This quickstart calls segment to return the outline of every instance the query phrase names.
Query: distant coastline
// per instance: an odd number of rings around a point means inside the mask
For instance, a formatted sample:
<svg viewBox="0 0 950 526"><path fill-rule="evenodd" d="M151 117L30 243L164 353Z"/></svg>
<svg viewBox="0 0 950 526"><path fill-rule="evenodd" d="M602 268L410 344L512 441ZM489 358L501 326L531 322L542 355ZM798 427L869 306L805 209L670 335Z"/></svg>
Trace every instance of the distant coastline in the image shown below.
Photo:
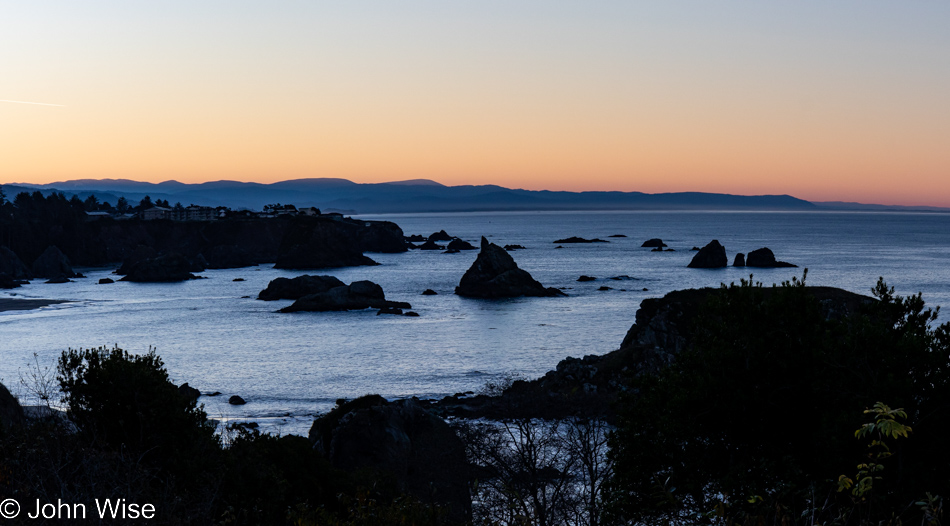
<svg viewBox="0 0 950 526"><path fill-rule="evenodd" d="M148 196L154 201L161 200L188 205L258 210L272 203L292 203L300 207L315 207L328 211L344 211L349 214L542 211L643 210L776 210L783 211L806 210L905 211L950 212L947 207L884 205L846 202L811 202L788 195L741 195L699 192L650 193L610 191L591 191L579 192L513 189L495 185L446 186L434 181L422 179L382 183L362 184L334 177L290 180L267 184L232 181L217 181L195 184L170 181L151 183L120 179L88 179L64 181L41 185L14 183L0 185L9 199L21 192L62 193L68 198L74 195L84 200L93 195L101 202L115 203L120 197L135 203Z"/></svg>

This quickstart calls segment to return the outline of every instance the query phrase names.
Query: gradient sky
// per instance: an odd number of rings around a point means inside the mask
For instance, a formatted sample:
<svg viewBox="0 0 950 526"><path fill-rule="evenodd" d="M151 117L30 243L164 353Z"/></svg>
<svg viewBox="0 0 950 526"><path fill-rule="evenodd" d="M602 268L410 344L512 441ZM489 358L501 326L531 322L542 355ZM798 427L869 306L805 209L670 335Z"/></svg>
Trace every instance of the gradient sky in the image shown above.
<svg viewBox="0 0 950 526"><path fill-rule="evenodd" d="M223 179L267 182L302 177L343 177L362 183L428 177L446 184L494 184L531 189L677 191L791 194L805 199L950 206L950 3L944 0L718 1L405 0L285 1L0 1L0 99L63 105L45 106L0 102L0 182L44 183L81 177L194 182Z"/></svg>

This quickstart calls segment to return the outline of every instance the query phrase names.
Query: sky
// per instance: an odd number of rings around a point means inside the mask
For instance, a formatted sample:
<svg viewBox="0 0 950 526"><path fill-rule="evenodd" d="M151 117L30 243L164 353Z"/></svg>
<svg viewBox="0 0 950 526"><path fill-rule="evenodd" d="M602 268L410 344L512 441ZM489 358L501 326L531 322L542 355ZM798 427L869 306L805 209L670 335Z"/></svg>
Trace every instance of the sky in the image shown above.
<svg viewBox="0 0 950 526"><path fill-rule="evenodd" d="M0 182L46 183L83 177L193 182L225 179L266 182L309 177L341 177L363 183L426 178L449 184L496 184L516 188L561 190L700 191L745 194L788 194L815 201L839 200L891 204L950 206L950 2L939 0L656 1L468 0L224 1L0 1L0 101L0 118Z"/></svg>

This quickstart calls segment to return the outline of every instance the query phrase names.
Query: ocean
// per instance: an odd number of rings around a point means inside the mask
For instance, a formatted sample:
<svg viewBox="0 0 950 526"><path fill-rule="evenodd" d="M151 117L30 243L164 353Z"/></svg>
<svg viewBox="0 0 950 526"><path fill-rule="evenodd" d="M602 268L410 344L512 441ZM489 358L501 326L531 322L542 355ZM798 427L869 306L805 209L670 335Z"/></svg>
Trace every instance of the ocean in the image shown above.
<svg viewBox="0 0 950 526"><path fill-rule="evenodd" d="M332 408L337 399L377 393L389 398L436 397L481 389L488 382L513 374L535 379L566 357L608 353L618 347L642 300L679 289L714 286L750 277L769 285L801 276L807 267L807 284L834 286L866 295L881 276L902 295L922 293L929 306L950 305L950 214L881 212L575 212L471 213L358 216L397 222L408 236L443 230L477 245L482 235L498 245L521 244L527 249L510 252L520 266L546 286L563 288L568 297L483 300L458 297L452 291L478 252L411 251L399 254L367 254L381 265L312 271L274 270L271 265L202 272L207 279L171 284L97 283L101 277L112 277L113 268L80 269L88 277L65 284L33 284L0 293L0 297L65 299L71 302L34 310L0 312L0 380L27 404L37 402L21 383L36 358L41 367L52 367L63 349L117 345L136 354L155 348L176 384L186 382L205 393L220 391L223 396L199 398L210 417L224 421L256 421L268 432L306 434L315 415ZM420 317L377 316L375 311L282 314L276 311L291 301L264 302L254 299L271 279L306 274L331 274L346 282L368 279L382 285L388 299L409 302ZM726 247L730 265L735 254L769 246L778 259L796 264L799 268L689 270L692 246L702 246L716 238ZM573 236L606 239L610 243L556 245L553 240ZM675 251L651 253L641 242L659 237ZM249 402L243 406L230 406L226 399L236 393ZM576 282L581 274L597 277L596 281ZM435 296L420 295L428 287L438 292Z"/></svg>

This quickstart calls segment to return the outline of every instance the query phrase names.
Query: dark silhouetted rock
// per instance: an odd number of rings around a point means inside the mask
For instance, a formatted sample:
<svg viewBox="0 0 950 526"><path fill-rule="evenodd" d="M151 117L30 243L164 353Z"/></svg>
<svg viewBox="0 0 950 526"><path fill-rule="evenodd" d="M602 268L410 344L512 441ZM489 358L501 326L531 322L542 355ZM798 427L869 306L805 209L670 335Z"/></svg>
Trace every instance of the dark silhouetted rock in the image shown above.
<svg viewBox="0 0 950 526"><path fill-rule="evenodd" d="M746 266L749 267L773 268L786 267L797 267L797 265L781 261L777 261L773 253L770 249L763 247L749 253L746 259Z"/></svg>
<svg viewBox="0 0 950 526"><path fill-rule="evenodd" d="M13 280L10 276L6 274L0 273L0 289L11 289L15 288L20 287L22 283L18 280Z"/></svg>
<svg viewBox="0 0 950 526"><path fill-rule="evenodd" d="M114 280L110 278L100 278L98 282L100 284L110 284L114 283Z"/></svg>
<svg viewBox="0 0 950 526"><path fill-rule="evenodd" d="M411 235L405 239L409 242L423 242L427 240L427 238L421 235L415 234L417 235Z"/></svg>
<svg viewBox="0 0 950 526"><path fill-rule="evenodd" d="M612 290L612 288L607 286L602 286L597 289L599 291L607 291Z"/></svg>
<svg viewBox="0 0 950 526"><path fill-rule="evenodd" d="M690 249L692 251L697 251L702 250L698 247L695 246Z"/></svg>
<svg viewBox="0 0 950 526"><path fill-rule="evenodd" d="M616 281L628 280L635 279L627 275L620 275L618 276L611 277L608 279Z"/></svg>
<svg viewBox="0 0 950 526"><path fill-rule="evenodd" d="M690 268L722 268L726 267L728 263L725 248L716 239L712 241L695 254L688 266Z"/></svg>
<svg viewBox="0 0 950 526"><path fill-rule="evenodd" d="M336 220L325 218L294 218L282 239L274 268L289 269L312 269L369 265L377 265L375 261L364 255L362 251L397 252L407 250L401 229L397 225L387 222L361 221L346 219Z"/></svg>
<svg viewBox="0 0 950 526"><path fill-rule="evenodd" d="M517 244L509 244L504 246L505 251L521 250L525 249L525 247L521 245Z"/></svg>
<svg viewBox="0 0 950 526"><path fill-rule="evenodd" d="M651 252L662 252L665 250L661 247L656 247L652 249Z"/></svg>
<svg viewBox="0 0 950 526"><path fill-rule="evenodd" d="M187 382L178 387L179 394L188 399L196 400L202 395L198 389L191 387Z"/></svg>
<svg viewBox="0 0 950 526"><path fill-rule="evenodd" d="M419 317L419 314L416 312L412 311L408 311L403 315L410 317Z"/></svg>
<svg viewBox="0 0 950 526"><path fill-rule="evenodd" d="M0 249L0 275L6 275L12 280L25 280L32 279L33 275L23 262L19 258L16 254L3 245Z"/></svg>
<svg viewBox="0 0 950 526"><path fill-rule="evenodd" d="M448 507L449 521L462 523L471 519L470 474L463 443L447 423L424 409L414 400L387 401L377 395L369 395L340 405L327 414L315 420L308 435L315 450L322 453L334 467L351 473L371 471L396 482L395 492L407 493L424 502Z"/></svg>
<svg viewBox="0 0 950 526"><path fill-rule="evenodd" d="M45 278L49 279L58 278L68 278L79 277L79 275L73 271L69 259L55 246L49 246L34 262L32 267L33 275L38 278Z"/></svg>
<svg viewBox="0 0 950 526"><path fill-rule="evenodd" d="M206 263L206 268L211 269L221 269L238 268L256 265L258 263L254 258L250 251L237 245L218 245L206 250L202 251L200 255Z"/></svg>
<svg viewBox="0 0 950 526"><path fill-rule="evenodd" d="M68 278L61 276L60 277L52 278L46 281L45 283L50 284L59 284L72 282Z"/></svg>
<svg viewBox="0 0 950 526"><path fill-rule="evenodd" d="M616 238L625 238L628 236L621 234L614 234L607 237Z"/></svg>
<svg viewBox="0 0 950 526"><path fill-rule="evenodd" d="M236 282L242 282L247 281L243 278L235 278L231 281Z"/></svg>
<svg viewBox="0 0 950 526"><path fill-rule="evenodd" d="M138 245L128 256L124 258L122 265L114 272L119 275L127 275L133 266L138 263L147 259L158 257L159 254L157 250L150 246L144 245Z"/></svg>
<svg viewBox="0 0 950 526"><path fill-rule="evenodd" d="M455 239L443 230L439 230L441 231L432 234L426 239L429 241L436 242L440 241L445 242Z"/></svg>
<svg viewBox="0 0 950 526"><path fill-rule="evenodd" d="M228 403L232 405L245 405L247 402L241 397L237 395L233 395L228 399Z"/></svg>
<svg viewBox="0 0 950 526"><path fill-rule="evenodd" d="M495 298L525 296L561 296L565 294L554 288L546 288L531 277L529 273L519 268L512 257L503 249L497 245L488 242L487 238L481 237L481 251L473 264L462 277L455 293L462 296L485 298Z"/></svg>
<svg viewBox="0 0 950 526"><path fill-rule="evenodd" d="M744 267L746 266L745 261L745 255L742 253L737 253L734 259L733 267Z"/></svg>
<svg viewBox="0 0 950 526"><path fill-rule="evenodd" d="M423 294L422 295L436 295L439 294L435 291L431 289L427 289L421 293Z"/></svg>
<svg viewBox="0 0 950 526"><path fill-rule="evenodd" d="M393 315L402 315L403 313L402 309L398 308L390 307L380 309L377 313L377 316L386 314Z"/></svg>
<svg viewBox="0 0 950 526"><path fill-rule="evenodd" d="M598 238L590 239L581 238L581 237L572 236L564 239L556 240L552 243L566 243L564 244L573 243L609 243L609 241L603 240Z"/></svg>
<svg viewBox="0 0 950 526"><path fill-rule="evenodd" d="M576 281L580 282L584 282L595 281L596 277L584 275L581 275Z"/></svg>
<svg viewBox="0 0 950 526"><path fill-rule="evenodd" d="M194 267L194 263L180 254L172 253L140 261L132 265L127 274L121 281L142 282L178 282L198 278L190 273Z"/></svg>
<svg viewBox="0 0 950 526"><path fill-rule="evenodd" d="M660 238L653 238L644 242L640 247L651 248L663 248L667 246Z"/></svg>
<svg viewBox="0 0 950 526"><path fill-rule="evenodd" d="M411 309L410 303L390 301L385 299L383 290L379 285L369 281L356 281L349 285L345 285L332 288L325 292L302 296L291 305L280 310L282 312L312 311L316 312L329 311L356 310L370 308L381 309L388 308Z"/></svg>
<svg viewBox="0 0 950 526"><path fill-rule="evenodd" d="M447 250L454 250L458 251L465 250L476 250L476 247L475 247L466 241L459 239L453 239L447 246Z"/></svg>
<svg viewBox="0 0 950 526"><path fill-rule="evenodd" d="M0 384L0 430L20 425L24 422L24 413L22 408L18 401L7 389L3 384Z"/></svg>
<svg viewBox="0 0 950 526"><path fill-rule="evenodd" d="M277 278L268 283L267 287L259 293L258 299L268 301L283 299L291 299L295 300L307 295L325 292L335 287L346 286L343 282L333 276L323 275L317 276L304 275L293 278Z"/></svg>
<svg viewBox="0 0 950 526"><path fill-rule="evenodd" d="M439 245L433 240L430 239L418 247L419 249L424 250L441 250L445 249L445 246Z"/></svg>

